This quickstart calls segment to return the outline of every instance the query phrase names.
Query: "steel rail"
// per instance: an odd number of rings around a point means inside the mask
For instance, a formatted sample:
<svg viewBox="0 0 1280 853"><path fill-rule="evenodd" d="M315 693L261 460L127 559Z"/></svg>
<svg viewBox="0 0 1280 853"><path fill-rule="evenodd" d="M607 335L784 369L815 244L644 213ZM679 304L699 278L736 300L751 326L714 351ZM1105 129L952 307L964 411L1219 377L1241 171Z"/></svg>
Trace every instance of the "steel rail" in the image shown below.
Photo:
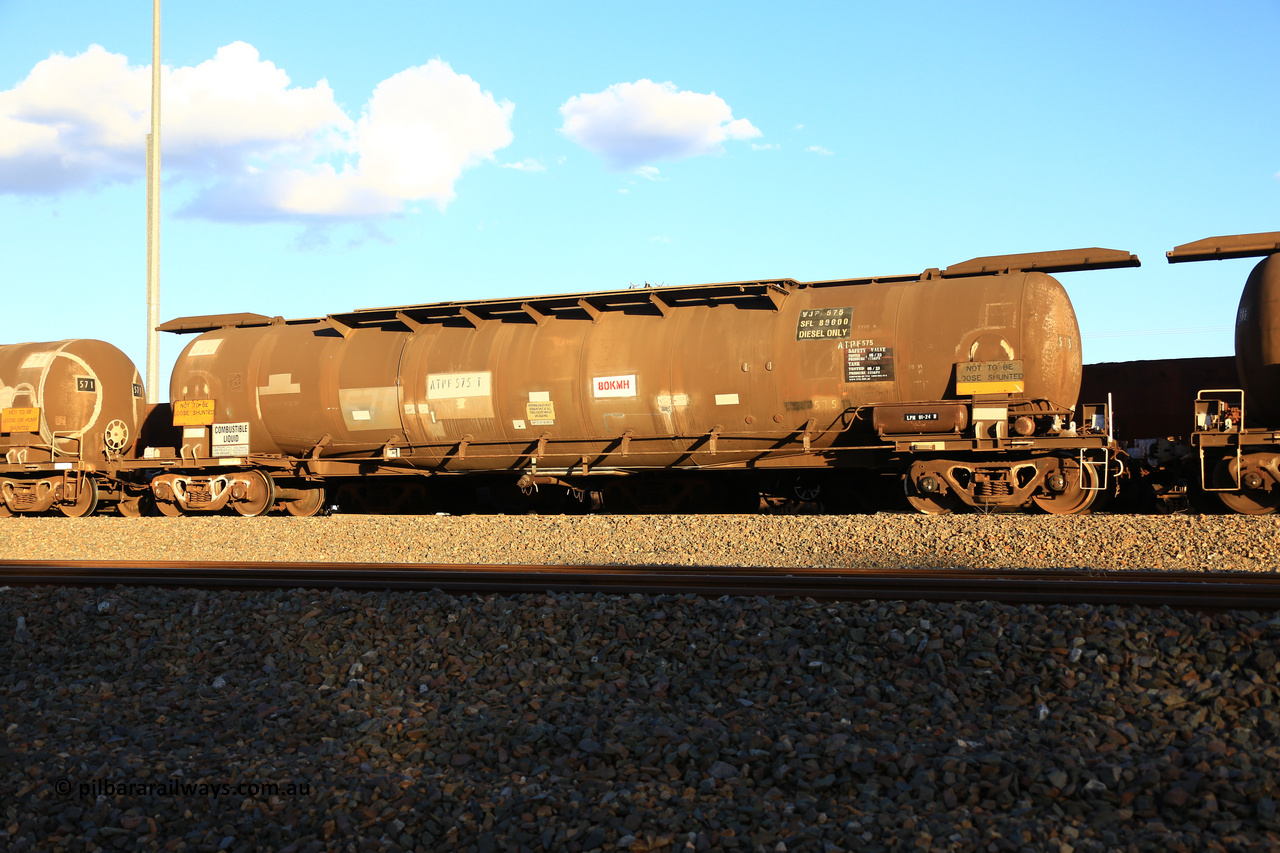
<svg viewBox="0 0 1280 853"><path fill-rule="evenodd" d="M888 569L680 566L558 565L553 566L368 563L82 561L11 561L0 563L0 585L151 586L230 589L291 588L425 591L435 589L458 594L504 594L526 592L569 592L770 596L844 600L998 601L1003 603L1165 605L1182 608L1280 610L1280 574L1229 572L1038 570L1008 570L913 568Z"/></svg>

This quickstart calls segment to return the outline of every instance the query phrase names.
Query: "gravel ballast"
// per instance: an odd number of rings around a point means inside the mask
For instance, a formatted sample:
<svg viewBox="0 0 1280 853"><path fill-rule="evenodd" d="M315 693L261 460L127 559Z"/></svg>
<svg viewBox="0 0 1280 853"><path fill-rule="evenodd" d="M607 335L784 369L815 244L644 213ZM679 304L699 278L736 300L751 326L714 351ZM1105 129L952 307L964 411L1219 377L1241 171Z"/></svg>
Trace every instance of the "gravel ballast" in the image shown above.
<svg viewBox="0 0 1280 853"><path fill-rule="evenodd" d="M1280 565L1280 516L1110 516L963 515L939 517L883 513L869 516L365 516L339 515L312 519L215 517L166 519L19 517L0 520L0 559L326 561L346 562L789 566L1151 569L1273 571Z"/></svg>
<svg viewBox="0 0 1280 853"><path fill-rule="evenodd" d="M235 592L14 588L0 595L0 706L6 726L0 748L3 797L0 844L7 849L631 851L1054 850L1240 850L1280 844L1275 805L1280 774L1276 674L1280 621L1252 613L1197 614L1144 608L866 603L585 595L460 598L437 593Z"/></svg>
<svg viewBox="0 0 1280 853"><path fill-rule="evenodd" d="M0 848L15 850L258 850L675 851L1048 850L1244 850L1280 846L1276 807L1280 770L1280 620L1275 614L1057 605L944 604L580 594L491 596L327 591L224 591L29 587L0 589ZM1060 518L989 516L934 518L884 514L860 517L391 517L148 519L11 518L0 522L0 559L182 559L233 554L243 560L709 565L1054 567L1274 571L1280 540L1276 519L1225 516Z"/></svg>

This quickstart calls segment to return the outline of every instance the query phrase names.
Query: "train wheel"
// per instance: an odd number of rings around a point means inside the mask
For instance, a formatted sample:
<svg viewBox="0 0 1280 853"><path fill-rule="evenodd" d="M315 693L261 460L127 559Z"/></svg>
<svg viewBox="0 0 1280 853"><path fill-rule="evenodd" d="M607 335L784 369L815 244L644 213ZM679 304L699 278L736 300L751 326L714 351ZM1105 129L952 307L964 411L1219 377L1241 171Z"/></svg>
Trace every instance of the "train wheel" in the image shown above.
<svg viewBox="0 0 1280 853"><path fill-rule="evenodd" d="M0 502L0 518L8 518L14 515L13 511L4 503Z"/></svg>
<svg viewBox="0 0 1280 853"><path fill-rule="evenodd" d="M953 494L927 493L919 489L910 475L903 478L904 492L908 501L913 508L922 513L932 515L942 515L949 514L959 509L964 505L962 500Z"/></svg>
<svg viewBox="0 0 1280 853"><path fill-rule="evenodd" d="M98 505L99 495L96 481L91 478L84 479L75 504L59 504L58 509L64 516L76 518L88 516L94 512Z"/></svg>
<svg viewBox="0 0 1280 853"><path fill-rule="evenodd" d="M283 505L289 515L296 517L312 517L318 514L324 506L325 491L323 487L317 487L313 489L303 490L306 494L301 498L285 501Z"/></svg>
<svg viewBox="0 0 1280 853"><path fill-rule="evenodd" d="M1254 475L1260 486L1256 488L1248 488L1248 481L1252 472L1248 471L1249 457L1245 457L1246 470L1239 491L1226 491L1217 493L1223 504L1236 513L1251 515L1263 515L1275 513L1280 506L1280 487L1269 490L1264 488L1269 478ZM1234 488L1236 481L1233 473L1234 459L1222 460L1215 468L1212 477L1215 488Z"/></svg>
<svg viewBox="0 0 1280 853"><path fill-rule="evenodd" d="M822 488L820 484L807 479L801 476L797 476L792 486L791 492L794 499L803 502L813 502L820 499Z"/></svg>
<svg viewBox="0 0 1280 853"><path fill-rule="evenodd" d="M141 496L126 498L119 501L116 505L117 512L123 517L132 518L140 517L143 513Z"/></svg>
<svg viewBox="0 0 1280 853"><path fill-rule="evenodd" d="M1068 459L1063 461L1059 474L1050 477L1061 476L1061 491L1052 491L1048 494L1035 496L1033 500L1040 509L1049 514L1062 515L1084 514L1090 511L1099 493L1095 488L1097 479L1092 467L1086 465L1083 469L1077 459Z"/></svg>
<svg viewBox="0 0 1280 853"><path fill-rule="evenodd" d="M247 494L244 498L233 501L232 505L236 513L244 517L255 517L263 514L272 508L275 502L275 491L273 481L267 476L258 471L249 471L243 473L243 479L248 482Z"/></svg>
<svg viewBox="0 0 1280 853"><path fill-rule="evenodd" d="M185 514L183 509L176 501L155 499L154 504L156 508L162 516L169 517L179 517Z"/></svg>
<svg viewBox="0 0 1280 853"><path fill-rule="evenodd" d="M422 513L427 503L427 489L422 483L412 482L404 485L401 494L400 502L397 509L398 513L412 515Z"/></svg>

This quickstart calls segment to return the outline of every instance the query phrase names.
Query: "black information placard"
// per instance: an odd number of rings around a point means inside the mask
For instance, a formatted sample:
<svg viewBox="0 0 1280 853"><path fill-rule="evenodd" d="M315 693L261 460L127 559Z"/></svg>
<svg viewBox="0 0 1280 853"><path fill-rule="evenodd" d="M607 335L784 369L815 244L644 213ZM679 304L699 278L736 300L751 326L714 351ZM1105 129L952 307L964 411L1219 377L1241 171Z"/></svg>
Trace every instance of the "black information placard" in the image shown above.
<svg viewBox="0 0 1280 853"><path fill-rule="evenodd" d="M893 347L871 345L846 349L846 382L866 382L894 380L894 370Z"/></svg>
<svg viewBox="0 0 1280 853"><path fill-rule="evenodd" d="M852 307L802 310L799 315L796 337L796 341L811 340L832 340L848 338L850 331L853 311Z"/></svg>

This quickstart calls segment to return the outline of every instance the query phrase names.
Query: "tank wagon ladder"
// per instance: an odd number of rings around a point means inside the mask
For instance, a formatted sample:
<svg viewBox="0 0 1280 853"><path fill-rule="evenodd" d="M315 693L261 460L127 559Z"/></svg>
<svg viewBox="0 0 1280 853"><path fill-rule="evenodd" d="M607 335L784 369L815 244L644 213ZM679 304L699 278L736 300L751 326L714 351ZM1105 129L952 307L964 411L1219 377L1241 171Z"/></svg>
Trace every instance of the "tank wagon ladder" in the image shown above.
<svg viewBox="0 0 1280 853"><path fill-rule="evenodd" d="M1114 457L1115 440L1114 435L1114 409L1112 395L1108 392L1105 408L1101 413L1097 411L1098 406L1085 406L1083 410L1084 417L1090 420L1095 431L1100 428L1106 431L1108 449L1101 460L1088 458L1088 449L1081 447L1079 461L1078 486L1082 489L1088 491L1104 492L1108 489L1110 467ZM1092 478L1085 478L1086 469L1092 473ZM1092 483L1085 481L1091 479Z"/></svg>
<svg viewBox="0 0 1280 853"><path fill-rule="evenodd" d="M1195 431L1193 438L1197 444L1202 487L1205 491L1216 492L1238 491L1241 487L1240 475L1243 452L1241 437L1244 431L1245 410L1244 389L1203 389L1197 393L1195 404ZM1234 448L1234 465L1230 467L1230 482L1222 486L1210 485L1210 478L1206 476L1206 445L1219 447ZM1205 395L1234 395L1236 406L1218 396Z"/></svg>

